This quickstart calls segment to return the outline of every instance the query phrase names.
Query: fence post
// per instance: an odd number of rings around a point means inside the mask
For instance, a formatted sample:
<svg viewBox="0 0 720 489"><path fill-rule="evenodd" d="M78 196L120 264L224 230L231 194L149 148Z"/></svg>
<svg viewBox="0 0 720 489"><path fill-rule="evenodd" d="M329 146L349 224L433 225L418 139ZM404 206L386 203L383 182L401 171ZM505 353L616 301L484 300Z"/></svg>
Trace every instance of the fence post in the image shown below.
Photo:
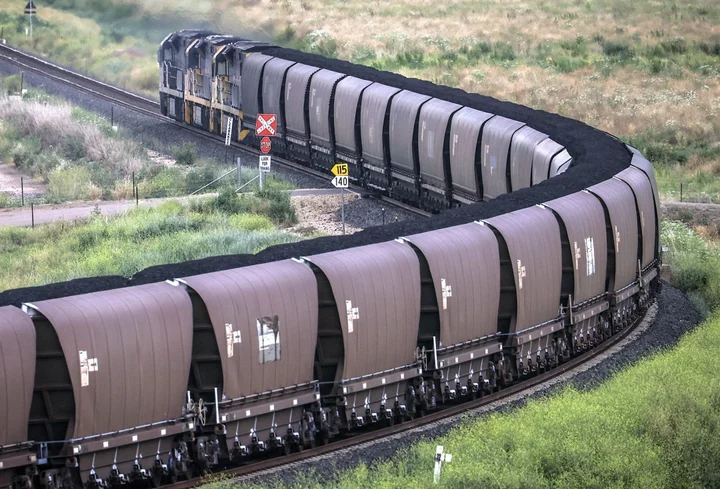
<svg viewBox="0 0 720 489"><path fill-rule="evenodd" d="M20 91L20 95L22 99L23 86L24 82L24 71L21 71L21 76Z"/></svg>
<svg viewBox="0 0 720 489"><path fill-rule="evenodd" d="M32 229L34 229L34 205L31 201L31 219Z"/></svg>
<svg viewBox="0 0 720 489"><path fill-rule="evenodd" d="M21 177L21 206L24 206L24 177Z"/></svg>
<svg viewBox="0 0 720 489"><path fill-rule="evenodd" d="M681 181L680 186L680 202L683 202L683 184Z"/></svg>

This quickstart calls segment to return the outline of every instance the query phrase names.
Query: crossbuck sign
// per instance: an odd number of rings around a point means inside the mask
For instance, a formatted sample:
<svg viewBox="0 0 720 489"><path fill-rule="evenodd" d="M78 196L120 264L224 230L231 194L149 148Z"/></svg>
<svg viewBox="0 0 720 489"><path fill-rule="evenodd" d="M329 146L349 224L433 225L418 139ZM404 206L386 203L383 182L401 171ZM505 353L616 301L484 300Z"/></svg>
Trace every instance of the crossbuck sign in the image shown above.
<svg viewBox="0 0 720 489"><path fill-rule="evenodd" d="M276 114L258 114L256 121L256 135L261 136L275 136L277 131L277 118Z"/></svg>

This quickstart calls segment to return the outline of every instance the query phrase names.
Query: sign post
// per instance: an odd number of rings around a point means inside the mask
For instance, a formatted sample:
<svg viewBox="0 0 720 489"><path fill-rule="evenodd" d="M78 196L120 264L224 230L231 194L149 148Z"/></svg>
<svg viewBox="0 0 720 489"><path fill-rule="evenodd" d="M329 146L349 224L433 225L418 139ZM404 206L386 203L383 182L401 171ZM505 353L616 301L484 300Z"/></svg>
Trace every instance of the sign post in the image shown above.
<svg viewBox="0 0 720 489"><path fill-rule="evenodd" d="M264 190L263 189L263 185L264 179L263 174L269 172L271 168L271 156L267 155L261 155L259 158L259 181L260 191Z"/></svg>
<svg viewBox="0 0 720 489"><path fill-rule="evenodd" d="M30 21L29 30L29 35L32 40L33 28L33 16L36 15L36 7L33 0L29 0L24 9L24 13L29 16L29 23Z"/></svg>
<svg viewBox="0 0 720 489"><path fill-rule="evenodd" d="M438 484L440 480L442 465L443 462L450 463L452 459L452 455L448 453L444 453L444 447L439 444L436 448L435 458L434 477L434 484Z"/></svg>
<svg viewBox="0 0 720 489"><path fill-rule="evenodd" d="M348 164L344 163L340 163L334 165L331 171L335 175L331 182L335 187L340 189L341 197L341 212L343 236L345 233L345 214L344 210L345 202L344 196L345 190L349 185L349 171Z"/></svg>

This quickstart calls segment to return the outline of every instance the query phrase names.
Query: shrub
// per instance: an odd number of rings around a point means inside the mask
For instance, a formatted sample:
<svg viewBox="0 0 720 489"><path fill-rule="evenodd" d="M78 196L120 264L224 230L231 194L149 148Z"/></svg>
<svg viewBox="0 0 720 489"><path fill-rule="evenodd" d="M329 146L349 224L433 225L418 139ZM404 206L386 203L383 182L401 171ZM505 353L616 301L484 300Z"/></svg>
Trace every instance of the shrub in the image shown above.
<svg viewBox="0 0 720 489"><path fill-rule="evenodd" d="M634 55L634 51L632 47L625 42L619 41L605 41L602 45L603 53L607 56L619 59L620 60L626 60L632 58Z"/></svg>
<svg viewBox="0 0 720 489"><path fill-rule="evenodd" d="M59 168L51 172L49 176L49 182L47 187L46 198L49 202L62 202L76 200L85 200L98 199L101 194L100 188L92 184L89 171L86 168L77 166L70 166L72 167Z"/></svg>
<svg viewBox="0 0 720 489"><path fill-rule="evenodd" d="M511 61L517 58L512 45L506 42L496 42L493 48L491 56L494 60L501 61Z"/></svg>
<svg viewBox="0 0 720 489"><path fill-rule="evenodd" d="M281 190L270 189L258 193L259 197L266 199L270 201L270 206L268 210L268 215L273 222L280 225L291 225L297 223L297 217L289 193Z"/></svg>
<svg viewBox="0 0 720 489"><path fill-rule="evenodd" d="M216 178L215 173L215 169L207 164L202 166L191 169L187 174L185 178L185 187L188 193L191 193L210 183Z"/></svg>
<svg viewBox="0 0 720 489"><path fill-rule="evenodd" d="M243 211L244 207L241 202L239 197L235 191L230 189L226 189L221 192L220 193L215 200L214 206L218 211L230 214L238 213Z"/></svg>
<svg viewBox="0 0 720 489"><path fill-rule="evenodd" d="M197 147L194 143L187 141L182 144L182 147L176 147L172 148L172 155L178 164L186 165L188 166L193 165L196 161L198 157L197 151Z"/></svg>
<svg viewBox="0 0 720 489"><path fill-rule="evenodd" d="M144 198L169 197L183 194L185 189L185 178L180 168L166 167L163 168L148 180L144 181L139 184L139 195Z"/></svg>
<svg viewBox="0 0 720 489"><path fill-rule="evenodd" d="M248 231L268 231L274 228L273 223L267 217L255 214L237 214L229 217L228 222L231 227L241 230Z"/></svg>
<svg viewBox="0 0 720 489"><path fill-rule="evenodd" d="M3 192L0 192L0 208L6 208L11 206L12 202L12 201L11 197L7 194Z"/></svg>
<svg viewBox="0 0 720 489"><path fill-rule="evenodd" d="M68 134L61 137L59 151L64 157L70 160L82 160L86 155L86 148L84 139L80 135L72 134Z"/></svg>

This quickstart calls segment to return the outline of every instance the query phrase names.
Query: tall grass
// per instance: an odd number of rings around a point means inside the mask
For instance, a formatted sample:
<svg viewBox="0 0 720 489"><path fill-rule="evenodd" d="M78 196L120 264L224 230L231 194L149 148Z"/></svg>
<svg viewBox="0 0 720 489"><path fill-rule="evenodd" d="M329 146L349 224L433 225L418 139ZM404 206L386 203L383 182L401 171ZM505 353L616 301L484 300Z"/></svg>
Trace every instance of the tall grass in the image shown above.
<svg viewBox="0 0 720 489"><path fill-rule="evenodd" d="M271 245L298 241L300 237L277 229L273 218L260 214L228 214L214 209L213 198L204 198L187 207L171 200L154 209L137 208L119 217L110 218L100 215L81 222L73 223L63 221L31 229L10 227L0 230L0 290L57 282L82 277L117 274L128 277L149 266L193 260L211 256L231 254L256 253Z"/></svg>

